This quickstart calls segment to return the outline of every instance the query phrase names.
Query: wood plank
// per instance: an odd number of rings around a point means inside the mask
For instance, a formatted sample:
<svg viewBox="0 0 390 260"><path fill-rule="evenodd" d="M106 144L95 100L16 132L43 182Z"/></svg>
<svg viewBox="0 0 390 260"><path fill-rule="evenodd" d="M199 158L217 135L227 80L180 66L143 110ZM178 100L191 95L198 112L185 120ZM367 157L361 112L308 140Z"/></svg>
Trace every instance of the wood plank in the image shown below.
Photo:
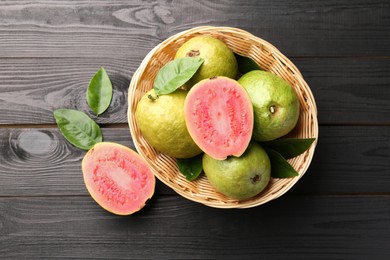
<svg viewBox="0 0 390 260"><path fill-rule="evenodd" d="M294 63L300 70L312 91L316 101L318 112L318 120L320 124L390 124L390 104L389 100L390 94L390 59L343 58L329 59L293 59Z"/></svg>
<svg viewBox="0 0 390 260"><path fill-rule="evenodd" d="M390 133L390 126L366 126L362 127L348 126L333 127L325 126L320 128L320 139L312 163L305 175L289 193L305 194L309 193L316 194L384 193L390 194ZM85 152L73 147L67 143L56 128L45 129L35 128L16 129L8 128L0 128L0 196L79 195L87 195L81 175L81 161ZM124 144L134 149L128 128L103 128L104 139ZM171 189L158 182L156 194L174 194Z"/></svg>
<svg viewBox="0 0 390 260"><path fill-rule="evenodd" d="M389 196L324 196L287 196L258 207L244 210L226 210L210 208L184 199L178 196L155 196L143 210L131 216L125 217L116 216L103 210L90 197L66 197L0 198L1 241L0 252L2 257L8 259L41 259L45 258L80 259L264 259L388 259L390 255L390 200Z"/></svg>
<svg viewBox="0 0 390 260"><path fill-rule="evenodd" d="M386 126L382 127L378 126L342 126L338 127L330 126L326 126L320 127L318 143L314 157L309 169L304 177L297 184L291 192L304 193L313 193L342 194L350 193L354 194L365 193L383 193L390 194L390 127Z"/></svg>
<svg viewBox="0 0 390 260"><path fill-rule="evenodd" d="M0 59L0 120L0 124L54 124L52 111L58 108L72 108L81 110L86 112L100 123L127 123L127 95L129 83L134 72L139 65L138 61L128 58L106 58L102 57L86 58L80 58L20 58ZM292 60L300 70L312 90L316 100L320 124L390 124L390 103L387 99L390 95L390 88L386 87L390 84L390 59L386 58L371 59L365 58L294 58ZM85 101L85 93L90 79L101 65L105 67L113 83L114 91L113 101L108 111L97 118L91 112Z"/></svg>
<svg viewBox="0 0 390 260"><path fill-rule="evenodd" d="M0 196L29 196L52 195L88 195L82 176L81 167L81 161L86 152L70 145L62 136L57 128L42 129L38 128L29 128L25 129L0 129L0 148L1 152L0 165L0 188L1 186ZM119 129L104 128L103 131L103 137L105 141L113 141L129 147L135 150L130 134L130 130L125 128ZM174 193L167 187L158 181L156 189L156 193Z"/></svg>
<svg viewBox="0 0 390 260"><path fill-rule="evenodd" d="M230 26L244 29L272 43L289 56L381 56L390 54L390 23L388 17L390 6L389 1L379 0L372 1L358 0L352 3L346 0L312 1L304 1L294 2L286 0L268 1L263 0L254 2L249 0L241 1L230 0L226 1L218 1L206 0L174 2L170 1L108 1L86 2L81 0L72 2L51 0L35 2L26 1L1 1L0 6L0 57L93 57L97 56L112 57L125 57L139 60L154 46L168 37L186 29L202 25Z"/></svg>
<svg viewBox="0 0 390 260"><path fill-rule="evenodd" d="M127 122L127 93L131 77L137 65L140 65L129 59L87 58L35 59L25 58L27 59L0 59L0 70L2 71L0 75L0 112L2 115L0 119L0 124L54 124L55 122L52 112L56 109L61 108L70 108L80 110L85 112L99 123L122 123ZM89 108L86 102L86 91L90 80L101 66L105 67L109 75L113 85L113 98L110 106L108 110L97 118Z"/></svg>

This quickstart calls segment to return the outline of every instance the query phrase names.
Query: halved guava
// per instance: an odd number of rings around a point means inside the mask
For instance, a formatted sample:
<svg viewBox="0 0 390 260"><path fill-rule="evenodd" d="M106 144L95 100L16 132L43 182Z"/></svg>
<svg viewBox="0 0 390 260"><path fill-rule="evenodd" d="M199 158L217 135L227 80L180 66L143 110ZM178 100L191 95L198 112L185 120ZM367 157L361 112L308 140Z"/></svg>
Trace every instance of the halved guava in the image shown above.
<svg viewBox="0 0 390 260"><path fill-rule="evenodd" d="M94 200L102 207L108 211L118 215L129 215L140 210L153 195L155 188L155 177L144 159L133 150L125 146L116 143L106 142L101 142L94 145L85 155L82 162L82 169L84 181L88 191Z"/></svg>
<svg viewBox="0 0 390 260"><path fill-rule="evenodd" d="M214 159L221 160L225 159L231 155L238 157L243 154L248 146L251 139L253 128L253 108L249 96L243 87L239 85L237 81L223 76L202 80L190 89L185 102L185 110L186 124L189 132L195 143L207 154Z"/></svg>

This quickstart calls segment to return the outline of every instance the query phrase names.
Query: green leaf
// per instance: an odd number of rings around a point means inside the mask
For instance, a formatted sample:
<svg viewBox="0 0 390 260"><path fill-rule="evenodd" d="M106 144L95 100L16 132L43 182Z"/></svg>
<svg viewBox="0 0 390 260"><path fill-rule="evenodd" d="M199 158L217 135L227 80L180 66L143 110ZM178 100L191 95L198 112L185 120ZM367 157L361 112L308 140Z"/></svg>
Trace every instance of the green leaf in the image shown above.
<svg viewBox="0 0 390 260"><path fill-rule="evenodd" d="M112 85L109 77L107 73L102 66L97 72L91 79L88 87L86 96L87 102L92 111L98 116L99 115L106 111L109 106L111 102L112 96Z"/></svg>
<svg viewBox="0 0 390 260"><path fill-rule="evenodd" d="M298 174L295 170L281 154L274 150L269 148L265 148L270 159L271 163L271 176L274 178L289 178L293 177L298 176Z"/></svg>
<svg viewBox="0 0 390 260"><path fill-rule="evenodd" d="M99 125L94 122L89 116L82 112L76 110L68 109L58 109L53 112L56 122L63 136L73 145L79 148L84 150L88 150L95 144L102 141L102 133Z"/></svg>
<svg viewBox="0 0 390 260"><path fill-rule="evenodd" d="M255 61L248 57L240 55L236 53L235 52L235 56L238 64L238 69L241 74L244 74L251 71L256 70L261 70L261 69L257 63Z"/></svg>
<svg viewBox="0 0 390 260"><path fill-rule="evenodd" d="M177 159L177 162L179 170L186 178L188 181L192 181L196 179L199 176L203 169L202 164L202 159L203 153L199 155L191 158L185 159Z"/></svg>
<svg viewBox="0 0 390 260"><path fill-rule="evenodd" d="M165 64L159 71L155 79L154 84L154 88L156 95L168 94L173 92L189 80L196 72L203 63L205 61L199 57L184 57L177 59L173 60Z"/></svg>
<svg viewBox="0 0 390 260"><path fill-rule="evenodd" d="M301 154L307 150L315 140L315 138L300 139L298 138L282 138L284 139L279 139L267 142L265 142L261 143L265 146L270 148L276 151L282 155L285 159L289 159L297 156Z"/></svg>

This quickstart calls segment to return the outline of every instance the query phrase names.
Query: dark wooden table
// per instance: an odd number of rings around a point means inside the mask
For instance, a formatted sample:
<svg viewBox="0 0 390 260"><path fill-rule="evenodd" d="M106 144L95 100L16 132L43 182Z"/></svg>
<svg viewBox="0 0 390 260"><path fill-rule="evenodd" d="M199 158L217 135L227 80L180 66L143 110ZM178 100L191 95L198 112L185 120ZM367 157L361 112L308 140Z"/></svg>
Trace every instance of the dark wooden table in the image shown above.
<svg viewBox="0 0 390 260"><path fill-rule="evenodd" d="M390 2L382 0L274 1L257 0L233 1L23 1L0 1L0 257L7 259L75 258L130 259L390 259ZM52 112L58 108L72 108L88 112L102 127L105 140L117 142L134 148L128 128L126 115L128 86L133 74L146 54L156 45L175 33L200 25L230 26L244 29L272 43L300 69L316 98L320 128L320 138L312 164L302 179L285 196L258 207L242 210L227 210L211 208L183 198L158 181L155 196L142 211L127 217L116 216L103 210L89 196L82 180L81 161L85 153L66 142L56 127ZM105 66L113 83L115 97L108 112L97 118L89 112L85 99L85 91L91 77L101 66Z"/></svg>

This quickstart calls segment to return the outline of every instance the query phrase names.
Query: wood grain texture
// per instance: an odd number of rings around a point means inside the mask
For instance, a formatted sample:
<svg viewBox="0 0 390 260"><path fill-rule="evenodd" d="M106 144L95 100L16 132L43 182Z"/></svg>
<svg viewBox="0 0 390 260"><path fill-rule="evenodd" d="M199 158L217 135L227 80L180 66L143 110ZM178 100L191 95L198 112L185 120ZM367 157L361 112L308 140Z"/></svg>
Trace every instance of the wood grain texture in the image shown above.
<svg viewBox="0 0 390 260"><path fill-rule="evenodd" d="M388 18L390 7L388 1L381 0L369 1L359 0L351 2L346 0L314 1L291 1L285 0L269 1L263 0L254 2L249 0L203 1L98 1L94 2L84 1L36 1L1 1L0 6L0 57L121 57L126 54L135 59L140 59L156 44L176 33L195 26L205 25L228 26L242 28L272 43L288 56L373 56L390 55L390 22Z"/></svg>
<svg viewBox="0 0 390 260"><path fill-rule="evenodd" d="M85 112L99 123L120 123L127 122L127 92L133 70L138 65L130 59L86 58L68 58L54 59L50 58L40 59L0 59L0 112L2 116L0 120L0 124L55 124L53 113L54 109L65 108L70 108L80 110ZM109 109L97 118L89 108L86 101L86 93L89 82L93 76L102 65L105 68L112 82L113 88L113 97Z"/></svg>
<svg viewBox="0 0 390 260"><path fill-rule="evenodd" d="M293 191L299 193L358 194L361 193L383 193L390 194L390 127L386 126L346 126L342 127L328 126L320 127L320 133L318 143L314 157L310 167L307 173L297 184Z"/></svg>
<svg viewBox="0 0 390 260"><path fill-rule="evenodd" d="M368 126L362 127L340 126L338 127L321 127L319 142L311 165L303 178L289 193L336 194L383 193L390 194L390 132L390 127ZM0 196L32 196L55 195L87 195L81 175L81 160L85 153L67 143L56 128L44 129L37 128L15 129L2 128L0 132ZM117 142L128 146L134 149L128 128L103 128L104 140ZM175 194L171 189L158 182L156 194Z"/></svg>
<svg viewBox="0 0 390 260"><path fill-rule="evenodd" d="M51 112L59 108L72 108L84 111L100 123L127 123L127 91L132 76L141 61L129 58L106 58L102 57L86 58L14 58L0 59L0 124L54 124L54 118ZM390 59L384 58L294 58L292 60L300 70L311 89L315 97L318 109L319 124L390 124L390 87ZM105 67L113 83L114 93L110 109L97 118L91 112L85 100L85 94L89 81L100 66Z"/></svg>
<svg viewBox="0 0 390 260"><path fill-rule="evenodd" d="M390 88L390 2L385 0L274 1L234 0L215 1L211 0L182 1L170 0L131 1L125 0L71 0L3 0L0 5L0 258L9 259L289 259L390 259ZM56 108L74 108L85 112L103 126L104 139L134 148L127 125L127 90L132 76L144 57L154 46L178 32L200 25L228 26L242 28L270 42L295 63L311 88L316 99L319 113L320 137L312 163L305 175L287 194L262 206L243 210L224 210L207 207L183 198L158 181L155 194L143 210L129 217L115 216L100 208L88 194L82 178L81 161L85 153L69 144L58 131L52 113ZM90 79L100 66L105 67L113 83L114 97L109 110L97 118L90 111L85 101L85 93Z"/></svg>
<svg viewBox="0 0 390 260"><path fill-rule="evenodd" d="M316 100L318 112L318 119L321 124L355 124L359 125L370 124L390 124L390 82L390 59L351 58L319 59L293 59L293 61L300 70L311 89Z"/></svg>
<svg viewBox="0 0 390 260"><path fill-rule="evenodd" d="M194 203L177 196L155 196L143 210L131 216L123 217L113 215L103 210L89 197L70 197L0 198L0 228L1 238L0 253L3 258L10 259L32 259L56 258L67 259L247 259L387 259L390 255L390 233L390 198L386 196L351 196L333 197L287 196L262 206L243 210L224 210L211 208Z"/></svg>
<svg viewBox="0 0 390 260"><path fill-rule="evenodd" d="M29 196L52 195L89 195L84 184L81 168L81 161L86 152L74 147L66 141L57 128L30 128L28 129L0 129L0 148L1 152L0 161L0 188L1 186L0 196ZM131 139L129 129L113 129L103 129L103 137L105 141L113 141L129 147L136 150ZM156 193L174 193L167 187L159 182L157 184Z"/></svg>

